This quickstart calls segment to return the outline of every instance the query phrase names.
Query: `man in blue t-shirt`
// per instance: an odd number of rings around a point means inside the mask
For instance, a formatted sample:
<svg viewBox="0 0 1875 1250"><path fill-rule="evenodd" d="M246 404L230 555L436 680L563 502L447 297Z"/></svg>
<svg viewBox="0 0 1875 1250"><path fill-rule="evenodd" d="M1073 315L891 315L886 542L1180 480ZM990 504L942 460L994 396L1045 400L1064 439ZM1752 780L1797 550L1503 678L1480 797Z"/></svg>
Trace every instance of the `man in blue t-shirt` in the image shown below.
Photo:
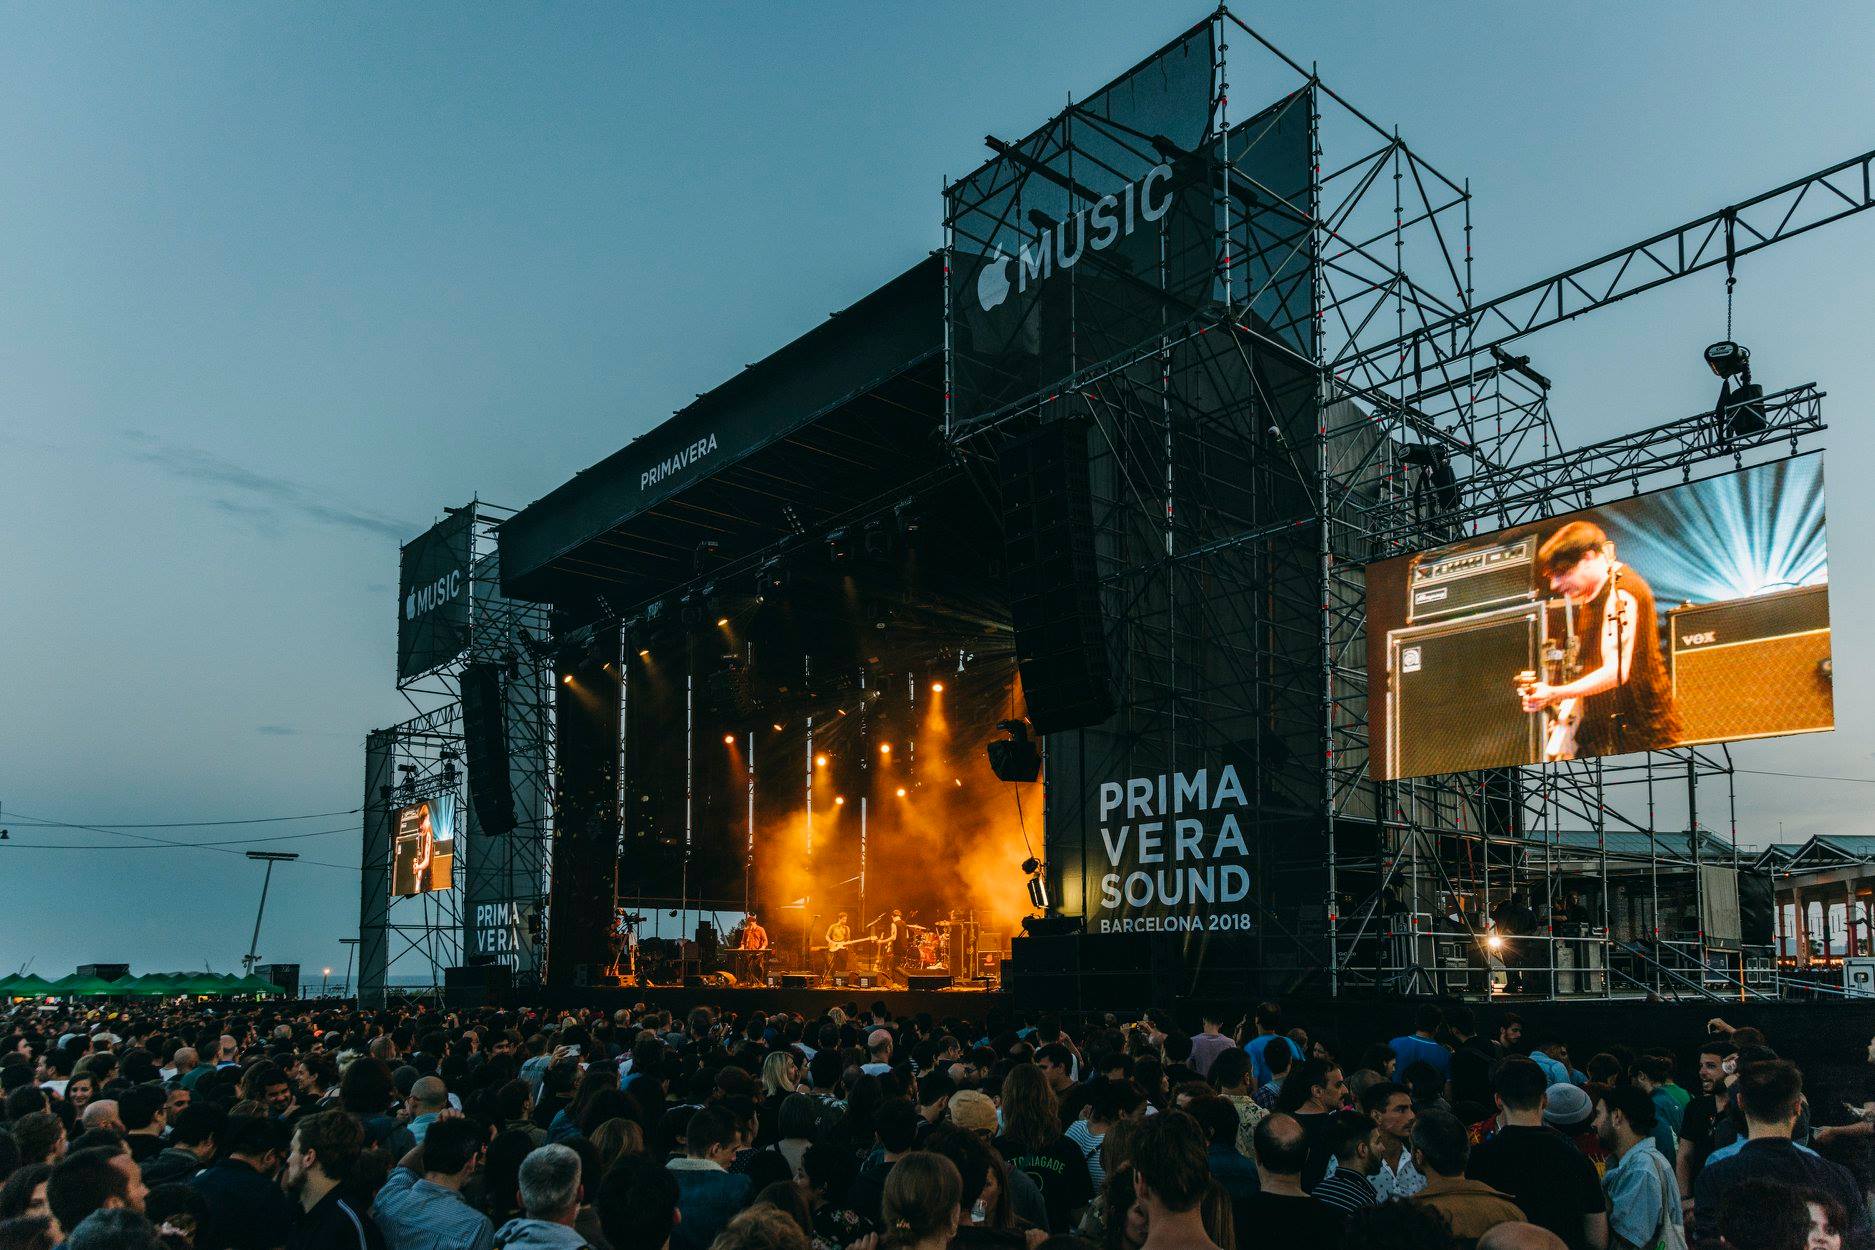
<svg viewBox="0 0 1875 1250"><path fill-rule="evenodd" d="M1293 1058L1298 1061L1305 1058L1300 1046L1280 1032L1281 1014L1280 1006L1273 1002L1262 1002L1254 1011L1255 1036L1244 1044L1252 1069L1252 1088L1257 1088L1271 1081L1272 1074L1264 1053L1269 1045L1279 1042L1288 1047Z"/></svg>
<svg viewBox="0 0 1875 1250"><path fill-rule="evenodd" d="M1435 1040L1435 1034L1443 1023L1443 1014L1437 1005L1425 1004L1418 1009L1415 1018L1415 1032L1395 1038L1388 1044L1395 1059L1395 1071L1403 1075L1415 1062L1425 1062L1437 1070L1442 1077L1450 1079L1451 1051Z"/></svg>

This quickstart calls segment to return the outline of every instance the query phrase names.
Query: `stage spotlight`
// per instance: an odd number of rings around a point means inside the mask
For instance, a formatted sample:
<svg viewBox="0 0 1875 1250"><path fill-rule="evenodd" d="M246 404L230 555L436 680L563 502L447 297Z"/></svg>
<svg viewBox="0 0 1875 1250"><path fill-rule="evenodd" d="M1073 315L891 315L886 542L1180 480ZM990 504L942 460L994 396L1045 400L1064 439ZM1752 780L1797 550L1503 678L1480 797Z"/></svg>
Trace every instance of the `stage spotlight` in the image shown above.
<svg viewBox="0 0 1875 1250"><path fill-rule="evenodd" d="M817 767L824 768L828 766L828 757L824 754L815 756L815 763Z"/></svg>
<svg viewBox="0 0 1875 1250"><path fill-rule="evenodd" d="M1009 782L1033 782L1039 777L1042 761L1040 749L1030 737L1026 722L1015 720L1004 720L997 725L1011 736L988 744L986 750L993 773L1000 779Z"/></svg>
<svg viewBox="0 0 1875 1250"><path fill-rule="evenodd" d="M778 723L772 723L771 728L776 732L783 732L783 726Z"/></svg>
<svg viewBox="0 0 1875 1250"><path fill-rule="evenodd" d="M726 627L729 623L729 617L721 617L716 620L716 625L719 627Z"/></svg>
<svg viewBox="0 0 1875 1250"><path fill-rule="evenodd" d="M893 539L893 530L882 521L876 520L865 523L863 534L864 551L867 556L877 558L885 558L891 554Z"/></svg>
<svg viewBox="0 0 1875 1250"><path fill-rule="evenodd" d="M880 754L884 756L889 756L892 752L891 744L887 743L882 743L879 748Z"/></svg>
<svg viewBox="0 0 1875 1250"><path fill-rule="evenodd" d="M1449 456L1444 448L1430 444L1412 444L1402 449L1402 460L1405 465L1421 467L1423 472L1413 493L1422 496L1429 495L1439 511L1448 512L1458 509L1461 499L1461 493L1457 476L1451 465Z"/></svg>
<svg viewBox="0 0 1875 1250"><path fill-rule="evenodd" d="M723 741L725 745L733 747L735 743L735 737L731 734L724 734Z"/></svg>
<svg viewBox="0 0 1875 1250"><path fill-rule="evenodd" d="M1743 375L1749 376L1750 351L1742 345L1728 340L1712 344L1706 348L1703 354L1706 363L1716 377L1724 380Z"/></svg>
<svg viewBox="0 0 1875 1250"><path fill-rule="evenodd" d="M570 673L569 673L562 676L562 683L570 687L574 684L574 676Z"/></svg>
<svg viewBox="0 0 1875 1250"><path fill-rule="evenodd" d="M846 801L843 796L836 796L834 802L836 806L843 806Z"/></svg>
<svg viewBox="0 0 1875 1250"><path fill-rule="evenodd" d="M638 653L641 659L648 659L650 655L649 649L640 649Z"/></svg>
<svg viewBox="0 0 1875 1250"><path fill-rule="evenodd" d="M1505 940L1501 935L1494 933L1487 936L1484 943L1488 950L1494 953L1499 952L1504 948Z"/></svg>
<svg viewBox="0 0 1875 1250"><path fill-rule="evenodd" d="M1045 911L1049 909L1051 901L1045 876L1038 872L1029 878L1026 886L1032 906L1039 910Z"/></svg>
<svg viewBox="0 0 1875 1250"><path fill-rule="evenodd" d="M943 682L932 682L929 687L932 693L940 694L943 693L945 688Z"/></svg>
<svg viewBox="0 0 1875 1250"><path fill-rule="evenodd" d="M894 506L894 516L898 537L909 547L915 546L922 526L922 518L913 500L907 499Z"/></svg>
<svg viewBox="0 0 1875 1250"><path fill-rule="evenodd" d="M896 796L900 798L906 797L908 791L903 787L896 788Z"/></svg>

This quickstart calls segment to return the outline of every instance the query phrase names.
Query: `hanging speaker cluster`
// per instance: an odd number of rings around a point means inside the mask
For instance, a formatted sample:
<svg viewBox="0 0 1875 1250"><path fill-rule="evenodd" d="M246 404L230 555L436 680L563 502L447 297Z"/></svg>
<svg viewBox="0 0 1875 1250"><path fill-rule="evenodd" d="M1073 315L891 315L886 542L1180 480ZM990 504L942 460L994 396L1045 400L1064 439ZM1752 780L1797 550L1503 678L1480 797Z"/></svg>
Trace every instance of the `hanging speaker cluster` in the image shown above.
<svg viewBox="0 0 1875 1250"><path fill-rule="evenodd" d="M483 661L466 664L460 682L462 700L464 744L469 773L470 801L482 833L495 835L510 833L516 825L512 791L501 666Z"/></svg>
<svg viewBox="0 0 1875 1250"><path fill-rule="evenodd" d="M1094 554L1086 423L1061 419L1008 442L998 450L998 465L1004 513L1007 576L1016 653L1029 719L1037 732L1045 734L1096 725L1112 715L1114 708Z"/></svg>

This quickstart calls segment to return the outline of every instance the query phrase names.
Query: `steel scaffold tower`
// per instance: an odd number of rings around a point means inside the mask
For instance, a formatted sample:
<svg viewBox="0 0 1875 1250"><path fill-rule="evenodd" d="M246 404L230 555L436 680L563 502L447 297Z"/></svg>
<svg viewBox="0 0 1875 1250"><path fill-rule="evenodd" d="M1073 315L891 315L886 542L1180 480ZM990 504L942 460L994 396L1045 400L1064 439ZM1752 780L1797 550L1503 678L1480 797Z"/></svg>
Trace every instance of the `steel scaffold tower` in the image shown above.
<svg viewBox="0 0 1875 1250"><path fill-rule="evenodd" d="M1007 434L1072 415L1091 427L1098 566L1113 652L1125 653L1115 751L1135 774L1226 746L1253 760L1262 914L1254 961L1271 988L1488 989L1480 920L1513 883L1547 901L1565 877L1590 881L1599 911L1579 934L1540 933L1546 989L1578 992L1747 993L1745 969L1710 970L1700 941L1663 917L1662 880L1691 882L1695 914L1705 866L1737 866L1730 755L1723 746L1683 748L1612 759L1381 783L1367 773L1366 564L1603 500L1797 454L1823 428L1819 390L1801 385L1767 399L1765 430L1721 439L1708 412L1569 451L1551 415L1549 381L1509 347L1519 337L1870 208L1871 152L1487 302L1475 299L1470 191L1222 8L1207 21L1213 80L1203 140L1183 146L1098 108L1073 106L1022 144L990 143L1001 161L947 190L947 259L952 272L1009 236L1043 247L1070 207L1096 200L1074 171L1077 158L1106 174L1171 162L1185 191L1160 232L1156 270L1088 259L1063 278L1066 337L1047 345L1057 373L997 391L982 382L997 348L961 339L947 316L947 427L958 456L981 466ZM1293 92L1245 122L1228 121L1232 38L1298 81ZM1306 122L1308 174L1301 186L1274 183L1267 148L1293 140L1295 123ZM1092 771L1051 742L1050 772L1080 782ZM1151 327L1126 319L1145 274L1153 277ZM1454 983L1425 978L1424 969L1452 959L1469 970ZM1403 894L1403 922L1381 917L1380 899ZM1202 23L1158 55L1188 50ZM1086 881L1062 880L1059 893L1086 895ZM1723 791L1701 808L1701 780Z"/></svg>

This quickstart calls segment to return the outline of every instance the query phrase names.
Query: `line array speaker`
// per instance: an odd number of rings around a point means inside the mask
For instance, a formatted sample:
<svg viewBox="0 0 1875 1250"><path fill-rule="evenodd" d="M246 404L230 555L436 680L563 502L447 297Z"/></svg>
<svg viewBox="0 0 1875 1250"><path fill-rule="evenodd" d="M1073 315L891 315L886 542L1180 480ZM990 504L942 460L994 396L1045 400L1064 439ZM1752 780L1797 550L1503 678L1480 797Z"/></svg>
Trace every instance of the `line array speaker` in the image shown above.
<svg viewBox="0 0 1875 1250"><path fill-rule="evenodd" d="M463 728L470 797L480 827L483 833L498 835L511 832L516 824L511 783L504 700L499 669L492 663L478 662L465 665L461 678Z"/></svg>
<svg viewBox="0 0 1875 1250"><path fill-rule="evenodd" d="M1017 660L1029 719L1040 733L1052 733L1099 724L1112 715L1114 708L1094 554L1086 423L1060 419L1008 442L997 453L1004 514L1006 561Z"/></svg>

